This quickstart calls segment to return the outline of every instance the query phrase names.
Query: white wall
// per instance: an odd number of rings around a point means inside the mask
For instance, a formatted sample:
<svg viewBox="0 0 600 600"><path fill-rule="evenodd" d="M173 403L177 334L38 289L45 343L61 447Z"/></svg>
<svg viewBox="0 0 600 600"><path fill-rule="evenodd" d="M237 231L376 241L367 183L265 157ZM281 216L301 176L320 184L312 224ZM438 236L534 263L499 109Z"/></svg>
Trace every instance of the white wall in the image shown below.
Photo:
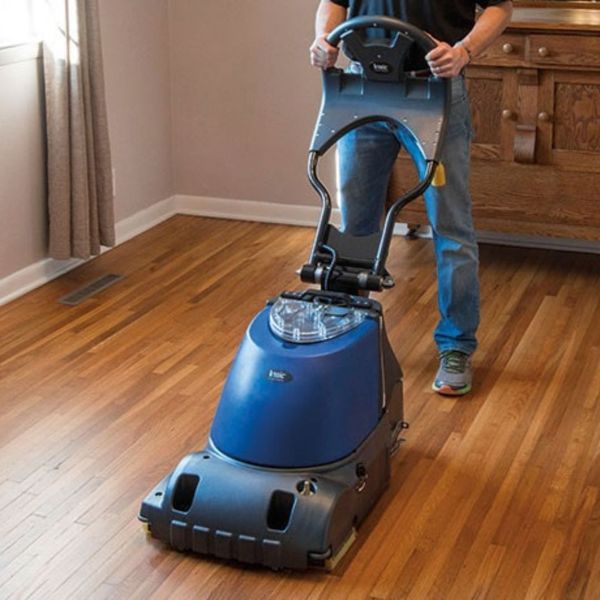
<svg viewBox="0 0 600 600"><path fill-rule="evenodd" d="M283 203L315 204L314 195L306 183L306 155L320 100L320 75L308 62L308 49L313 38L315 12L319 0L170 0L171 63L173 94L173 139L176 191L180 194Z"/></svg>
<svg viewBox="0 0 600 600"><path fill-rule="evenodd" d="M44 139L42 134L43 112L40 100L41 92L40 61L34 57L23 61L0 65L0 278L27 266L45 256L46 246L45 169Z"/></svg>
<svg viewBox="0 0 600 600"><path fill-rule="evenodd" d="M115 209L116 220L121 220L174 194L172 171L168 5L167 0L100 0L100 12L107 101L113 163L116 173L117 195Z"/></svg>

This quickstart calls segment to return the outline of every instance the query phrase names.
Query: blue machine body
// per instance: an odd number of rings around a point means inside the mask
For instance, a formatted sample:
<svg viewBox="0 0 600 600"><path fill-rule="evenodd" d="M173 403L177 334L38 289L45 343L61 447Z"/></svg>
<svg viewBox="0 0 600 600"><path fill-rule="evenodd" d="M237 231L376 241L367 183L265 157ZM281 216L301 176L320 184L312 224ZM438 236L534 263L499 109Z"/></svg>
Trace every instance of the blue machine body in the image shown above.
<svg viewBox="0 0 600 600"><path fill-rule="evenodd" d="M327 341L305 344L290 343L276 336L269 327L269 306L257 315L248 328L228 376L211 430L211 440L219 451L235 459L256 465L279 468L300 468L331 463L342 459L356 450L378 424L382 411L382 381L380 317L368 317L355 329Z"/></svg>

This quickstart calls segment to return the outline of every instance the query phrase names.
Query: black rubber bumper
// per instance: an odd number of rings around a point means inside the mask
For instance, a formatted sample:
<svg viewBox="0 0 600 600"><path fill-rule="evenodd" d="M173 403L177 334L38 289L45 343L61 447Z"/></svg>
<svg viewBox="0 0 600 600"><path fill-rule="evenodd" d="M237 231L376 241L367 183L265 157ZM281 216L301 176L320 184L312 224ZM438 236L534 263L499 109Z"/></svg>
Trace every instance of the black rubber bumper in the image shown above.
<svg viewBox="0 0 600 600"><path fill-rule="evenodd" d="M277 569L286 568L302 570L311 567L323 567L346 547L355 527L364 517L382 492L389 477L387 451L382 443L376 444L372 436L354 456L329 468L309 472L259 468L233 461L221 455L213 448L186 456L174 471L154 488L142 503L139 519L146 524L152 536L165 542L180 551L188 551Z"/></svg>

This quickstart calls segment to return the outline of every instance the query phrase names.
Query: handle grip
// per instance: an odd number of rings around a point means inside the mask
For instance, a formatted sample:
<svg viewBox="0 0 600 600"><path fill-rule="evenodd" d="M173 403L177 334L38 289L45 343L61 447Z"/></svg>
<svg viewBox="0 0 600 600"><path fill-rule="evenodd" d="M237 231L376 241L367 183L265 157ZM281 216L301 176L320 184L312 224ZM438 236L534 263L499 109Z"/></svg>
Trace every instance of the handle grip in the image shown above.
<svg viewBox="0 0 600 600"><path fill-rule="evenodd" d="M372 28L381 28L399 32L407 36L420 46L426 54L438 46L432 38L416 27L410 24L395 18L384 16L360 16L351 19L343 23L334 29L328 36L326 41L333 46L337 46L345 33Z"/></svg>

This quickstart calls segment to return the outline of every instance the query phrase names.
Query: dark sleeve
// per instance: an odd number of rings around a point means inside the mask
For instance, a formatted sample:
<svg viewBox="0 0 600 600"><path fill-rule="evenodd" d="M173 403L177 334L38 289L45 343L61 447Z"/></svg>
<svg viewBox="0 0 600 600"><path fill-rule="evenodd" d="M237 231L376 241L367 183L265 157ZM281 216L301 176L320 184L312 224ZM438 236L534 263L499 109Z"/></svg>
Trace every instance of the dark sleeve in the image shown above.
<svg viewBox="0 0 600 600"><path fill-rule="evenodd" d="M507 1L511 1L512 3L512 0L479 0L475 3L484 8L484 9L488 7L505 3Z"/></svg>
<svg viewBox="0 0 600 600"><path fill-rule="evenodd" d="M331 3L347 8L349 7L349 0L329 0Z"/></svg>

